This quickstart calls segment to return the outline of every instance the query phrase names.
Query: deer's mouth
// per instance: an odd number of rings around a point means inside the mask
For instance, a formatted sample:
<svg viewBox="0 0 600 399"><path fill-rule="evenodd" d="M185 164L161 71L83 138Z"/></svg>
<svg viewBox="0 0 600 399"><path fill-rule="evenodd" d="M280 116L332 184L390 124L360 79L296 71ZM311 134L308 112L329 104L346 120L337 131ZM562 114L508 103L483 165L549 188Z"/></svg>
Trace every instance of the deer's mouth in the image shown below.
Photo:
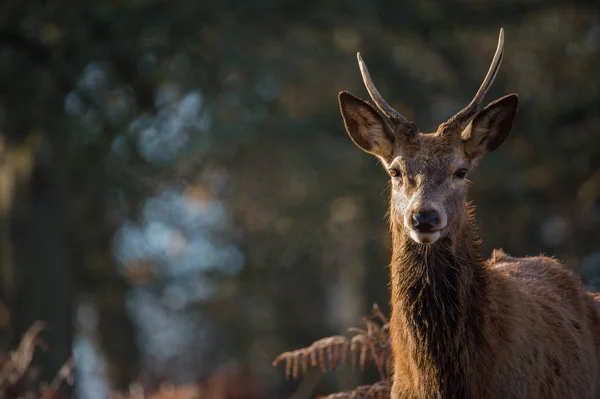
<svg viewBox="0 0 600 399"><path fill-rule="evenodd" d="M445 227L434 231L426 232L421 232L411 229L409 233L410 236L415 242L423 244L432 244L440 238Z"/></svg>

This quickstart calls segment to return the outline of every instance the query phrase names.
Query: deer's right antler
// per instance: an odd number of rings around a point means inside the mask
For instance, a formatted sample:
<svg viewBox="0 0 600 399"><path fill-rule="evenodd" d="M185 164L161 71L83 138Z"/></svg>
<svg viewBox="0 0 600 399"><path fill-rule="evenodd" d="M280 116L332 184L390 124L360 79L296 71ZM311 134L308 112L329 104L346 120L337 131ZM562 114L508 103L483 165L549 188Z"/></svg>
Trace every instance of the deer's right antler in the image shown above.
<svg viewBox="0 0 600 399"><path fill-rule="evenodd" d="M485 78L476 94L470 103L464 108L443 124L448 127L452 126L455 129L442 129L442 131L451 131L460 134L467 126L480 110L484 97L489 90L495 79L503 58L504 46L504 31L502 27L500 30L497 48L495 54Z"/></svg>

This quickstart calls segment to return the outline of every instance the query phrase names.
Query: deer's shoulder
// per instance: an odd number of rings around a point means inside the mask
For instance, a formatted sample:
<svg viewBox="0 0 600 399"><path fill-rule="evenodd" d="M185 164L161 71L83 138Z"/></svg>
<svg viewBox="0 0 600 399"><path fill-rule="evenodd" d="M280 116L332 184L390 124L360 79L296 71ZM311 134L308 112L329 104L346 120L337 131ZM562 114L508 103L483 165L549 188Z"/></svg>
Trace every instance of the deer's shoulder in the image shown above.
<svg viewBox="0 0 600 399"><path fill-rule="evenodd" d="M577 274L567 268L560 262L554 258L543 255L523 257L514 257L507 254L501 250L494 250L488 262L491 269L504 275L508 278L514 280L527 291L534 292L540 292L546 295L559 294L562 298L566 294L577 296L585 293L586 291L580 278Z"/></svg>

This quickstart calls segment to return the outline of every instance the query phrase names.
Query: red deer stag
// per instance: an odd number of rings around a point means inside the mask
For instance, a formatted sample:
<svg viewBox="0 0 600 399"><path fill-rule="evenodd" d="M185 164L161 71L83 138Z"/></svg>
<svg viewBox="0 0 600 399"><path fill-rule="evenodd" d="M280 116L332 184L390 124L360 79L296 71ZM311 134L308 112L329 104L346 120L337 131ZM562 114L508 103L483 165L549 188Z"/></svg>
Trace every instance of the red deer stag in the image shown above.
<svg viewBox="0 0 600 399"><path fill-rule="evenodd" d="M470 104L440 126L435 133L425 134L385 101L375 86L360 55L358 61L364 83L374 103L391 123L387 121L368 103L346 92L338 94L341 111L347 132L356 145L379 159L391 176L390 222L393 247L391 265L391 306L390 337L394 359L392 398L540 398L600 398L599 354L600 350L600 315L596 304L577 277L554 259L542 256L514 258L497 249L489 260L482 259L479 238L471 206L466 202L467 184L465 177L481 157L499 147L510 133L517 110L518 96L514 93L501 98L481 109L483 99L495 78L503 57L504 33L501 29L497 49L488 73Z"/></svg>

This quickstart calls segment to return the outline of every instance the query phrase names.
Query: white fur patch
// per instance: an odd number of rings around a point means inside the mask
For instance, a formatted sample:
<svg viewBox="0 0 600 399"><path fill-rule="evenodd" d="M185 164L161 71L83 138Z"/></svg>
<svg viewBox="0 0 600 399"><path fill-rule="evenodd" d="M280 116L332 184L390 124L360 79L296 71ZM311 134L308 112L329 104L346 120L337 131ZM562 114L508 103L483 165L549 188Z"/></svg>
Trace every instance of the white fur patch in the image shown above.
<svg viewBox="0 0 600 399"><path fill-rule="evenodd" d="M440 231L436 231L431 233L420 233L416 231L412 230L410 230L410 236L415 242L420 243L432 244L440 238Z"/></svg>

